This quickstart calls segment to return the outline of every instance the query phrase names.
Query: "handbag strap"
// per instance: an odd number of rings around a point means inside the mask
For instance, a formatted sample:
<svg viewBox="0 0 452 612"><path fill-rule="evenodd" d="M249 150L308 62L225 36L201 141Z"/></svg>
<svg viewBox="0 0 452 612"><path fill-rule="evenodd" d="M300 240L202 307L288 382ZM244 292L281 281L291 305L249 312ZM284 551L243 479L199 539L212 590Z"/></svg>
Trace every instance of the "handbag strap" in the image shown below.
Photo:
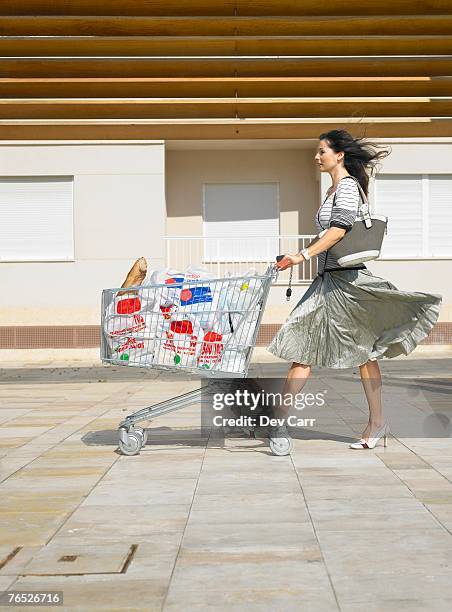
<svg viewBox="0 0 452 612"><path fill-rule="evenodd" d="M345 178L352 178L356 183L358 187L360 195L360 200L358 204L358 213L360 210L364 218L364 221L366 228L372 227L372 222L370 214L370 208L368 199L358 179L351 175L347 175L347 177L343 177L341 180ZM332 205L332 211L335 204L337 192L337 188L336 190Z"/></svg>

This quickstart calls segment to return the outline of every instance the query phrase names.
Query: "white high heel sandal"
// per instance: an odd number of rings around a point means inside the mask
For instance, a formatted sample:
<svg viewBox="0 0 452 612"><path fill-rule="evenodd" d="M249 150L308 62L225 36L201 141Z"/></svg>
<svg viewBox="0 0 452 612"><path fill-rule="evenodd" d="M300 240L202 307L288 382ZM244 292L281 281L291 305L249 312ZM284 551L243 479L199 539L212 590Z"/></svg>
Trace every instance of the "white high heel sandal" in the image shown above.
<svg viewBox="0 0 452 612"><path fill-rule="evenodd" d="M375 448L379 440L383 438L384 447L387 447L387 443L389 432L389 428L388 424L384 423L381 428L376 431L373 435L366 440L362 439L354 443L349 444L349 448L354 449L371 449Z"/></svg>

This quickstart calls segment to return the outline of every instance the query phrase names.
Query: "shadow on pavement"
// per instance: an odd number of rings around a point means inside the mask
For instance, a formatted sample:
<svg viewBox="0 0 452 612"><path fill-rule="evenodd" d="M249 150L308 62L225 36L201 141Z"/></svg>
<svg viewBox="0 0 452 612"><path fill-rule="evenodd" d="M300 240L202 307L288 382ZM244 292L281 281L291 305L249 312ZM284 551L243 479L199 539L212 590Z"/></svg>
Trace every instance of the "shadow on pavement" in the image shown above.
<svg viewBox="0 0 452 612"><path fill-rule="evenodd" d="M199 376L188 374L182 371L174 372L164 372L149 368L141 368L122 366L102 366L46 367L40 366L32 367L3 368L0 372L0 383L14 384L59 383L78 382L82 383L115 382L123 382L139 380L152 380L157 378L163 381L193 381L200 380ZM382 375L423 378L428 382L430 376L452 381L452 358L440 358L430 359L415 359L379 360ZM260 376L281 378L287 373L289 364L283 363L262 363L260 364L251 364L249 377L258 376L257 372L253 373L258 366ZM359 376L359 368L333 369L313 366L311 378L324 377L333 380ZM390 381L386 379L384 383Z"/></svg>
<svg viewBox="0 0 452 612"><path fill-rule="evenodd" d="M182 429L178 430L167 427L156 427L154 428L146 428L148 433L148 440L145 446L160 445L165 445L204 446L209 442L214 442L218 441L219 443L226 438L231 439L249 439L250 437L246 432L234 432L230 435L224 436L219 435L211 436L201 436L201 429ZM291 429L290 434L294 439L309 440L330 440L344 442L354 441L356 436L352 437L327 432L303 429ZM101 430L89 432L80 439L87 446L118 446L118 430ZM257 441L268 438L265 430L258 430L255 437Z"/></svg>

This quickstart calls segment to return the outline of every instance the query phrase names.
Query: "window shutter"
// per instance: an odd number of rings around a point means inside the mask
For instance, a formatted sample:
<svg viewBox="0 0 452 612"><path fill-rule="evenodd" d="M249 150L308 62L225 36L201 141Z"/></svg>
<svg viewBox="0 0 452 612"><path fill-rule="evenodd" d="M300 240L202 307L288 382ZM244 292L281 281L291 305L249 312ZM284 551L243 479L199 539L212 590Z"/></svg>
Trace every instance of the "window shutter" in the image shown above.
<svg viewBox="0 0 452 612"><path fill-rule="evenodd" d="M205 261L231 261L246 262L273 261L278 251L279 217L278 206L278 183L264 183L262 184L205 184L204 189L204 217Z"/></svg>
<svg viewBox="0 0 452 612"><path fill-rule="evenodd" d="M8 261L37 261L74 259L73 235L73 177L7 177L0 179L0 259Z"/></svg>
<svg viewBox="0 0 452 612"><path fill-rule="evenodd" d="M388 216L388 233L384 237L381 257L414 257L423 255L423 224L422 220L423 204L422 175L382 175L375 178L375 213Z"/></svg>
<svg viewBox="0 0 452 612"><path fill-rule="evenodd" d="M452 254L452 178L450 175L430 175L429 196L428 210L429 212L429 248L431 256L451 256Z"/></svg>

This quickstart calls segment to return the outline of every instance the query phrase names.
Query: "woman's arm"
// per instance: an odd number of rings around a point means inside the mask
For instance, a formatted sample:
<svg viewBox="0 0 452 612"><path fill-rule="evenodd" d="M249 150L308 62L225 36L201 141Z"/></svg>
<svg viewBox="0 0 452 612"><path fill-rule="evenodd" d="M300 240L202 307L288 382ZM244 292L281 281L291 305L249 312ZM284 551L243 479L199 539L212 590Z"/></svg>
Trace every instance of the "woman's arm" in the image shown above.
<svg viewBox="0 0 452 612"><path fill-rule="evenodd" d="M335 244L345 235L346 231L345 229L337 227L330 227L320 238L316 237L306 248L309 256L313 257L328 249ZM291 255L287 254L275 265L280 270L284 270L294 265L302 263L305 259L302 254Z"/></svg>
<svg viewBox="0 0 452 612"><path fill-rule="evenodd" d="M331 247L339 241L345 235L346 231L345 229L337 227L331 227L320 237L317 236L306 248L310 257L313 257L325 251Z"/></svg>
<svg viewBox="0 0 452 612"><path fill-rule="evenodd" d="M323 236L318 235L311 241L309 243L305 248L308 249L315 244L319 242L319 240L321 240L328 230L324 231L325 232L321 235ZM343 232L339 239L343 237L342 236L346 233L345 227ZM312 256L313 256L310 251L309 250L309 255ZM315 256L318 253L314 253ZM329 248L331 247L326 247Z"/></svg>
<svg viewBox="0 0 452 612"><path fill-rule="evenodd" d="M329 228L321 237L317 237L306 247L307 253L310 258L319 254L327 250L342 238L346 232L350 231L357 216L360 194L358 187L354 179L349 177L345 177L339 181L336 193L336 204L333 208L330 219ZM281 271L291 266L299 264L305 259L301 253L296 255L287 255L276 265Z"/></svg>

